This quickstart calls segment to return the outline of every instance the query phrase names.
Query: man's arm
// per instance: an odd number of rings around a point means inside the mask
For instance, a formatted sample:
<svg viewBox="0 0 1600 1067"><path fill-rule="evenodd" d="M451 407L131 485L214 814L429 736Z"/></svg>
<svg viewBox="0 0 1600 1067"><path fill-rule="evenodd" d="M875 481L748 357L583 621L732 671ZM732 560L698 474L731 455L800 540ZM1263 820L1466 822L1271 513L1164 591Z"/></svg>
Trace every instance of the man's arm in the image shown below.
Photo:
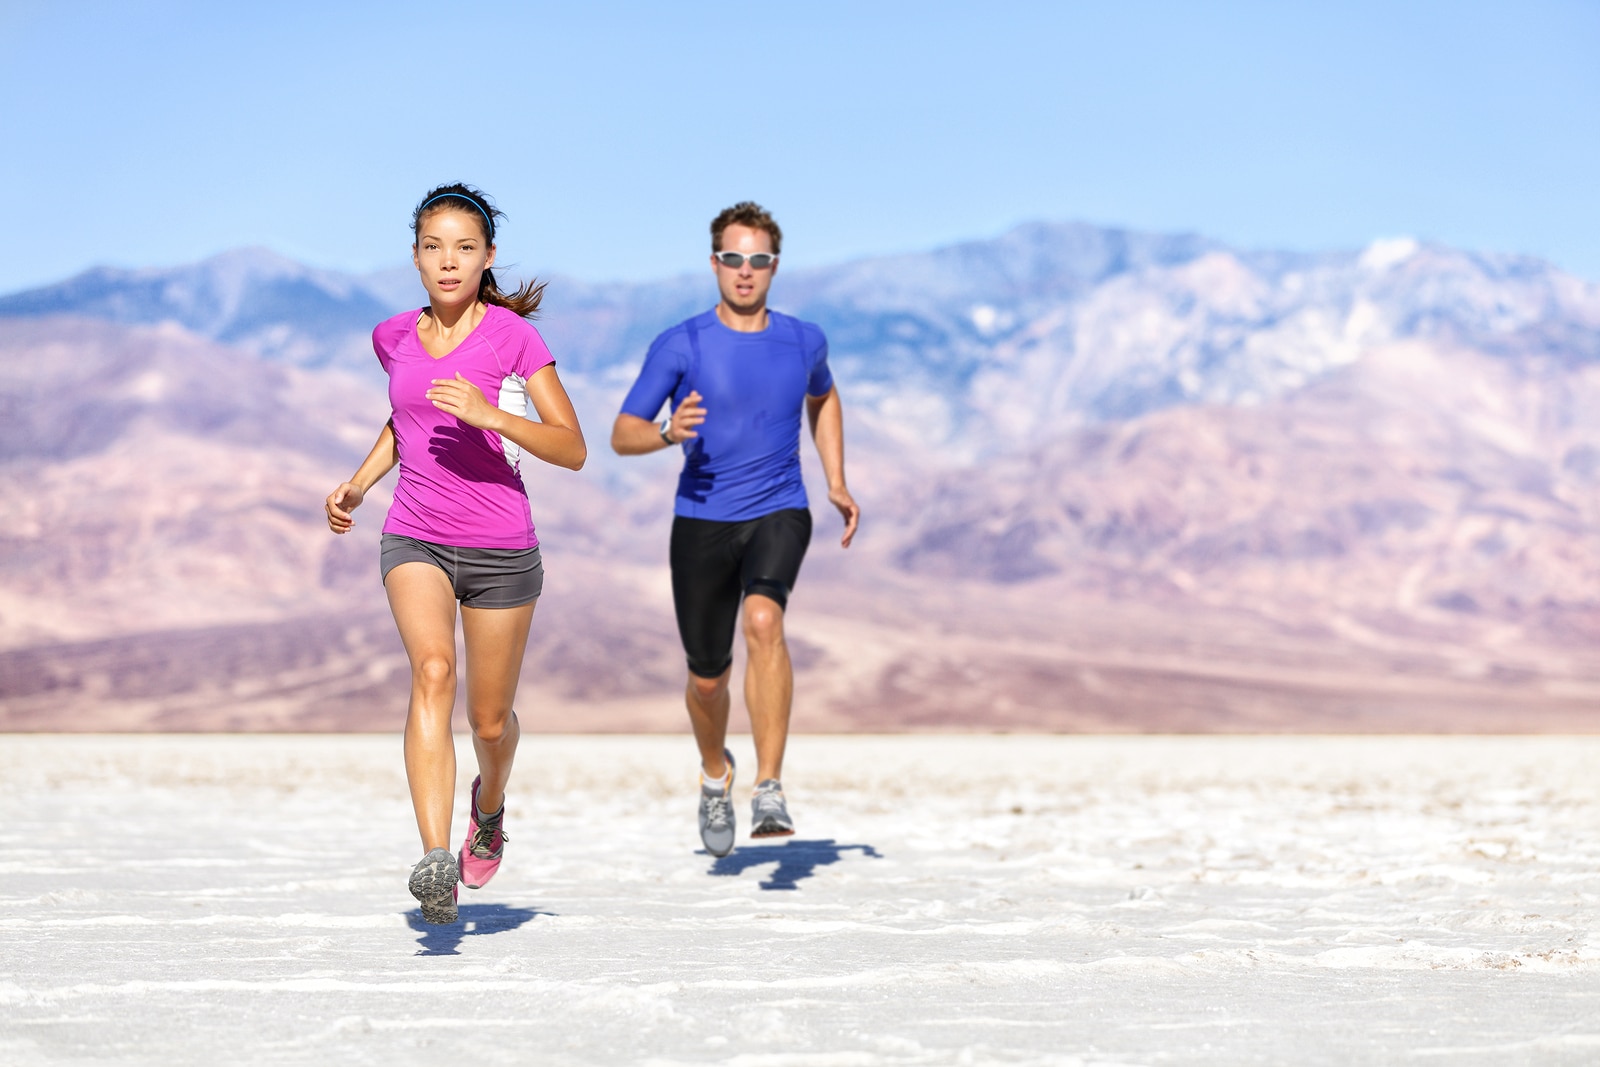
<svg viewBox="0 0 1600 1067"><path fill-rule="evenodd" d="M823 396L806 396L806 407L812 435L827 479L829 500L840 512L846 523L841 545L848 548L859 525L860 510L847 488L845 480L842 405L836 385Z"/></svg>
<svg viewBox="0 0 1600 1067"><path fill-rule="evenodd" d="M618 413L611 436L611 447L619 455L639 455L654 452L698 436L695 428L705 421L705 409L701 404L701 395L693 390L673 413L665 434L659 425L627 412Z"/></svg>

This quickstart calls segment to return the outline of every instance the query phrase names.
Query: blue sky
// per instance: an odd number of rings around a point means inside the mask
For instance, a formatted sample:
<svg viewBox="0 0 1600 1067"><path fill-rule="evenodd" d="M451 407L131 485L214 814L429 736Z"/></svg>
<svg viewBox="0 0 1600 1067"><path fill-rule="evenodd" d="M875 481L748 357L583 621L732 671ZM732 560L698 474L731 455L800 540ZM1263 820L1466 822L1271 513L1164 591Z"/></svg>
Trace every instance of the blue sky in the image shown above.
<svg viewBox="0 0 1600 1067"><path fill-rule="evenodd" d="M1593 280L1600 268L1600 2L1446 3L830 3L755 5L733 17L725 4L91 3L0 0L1 182L8 193L11 256L0 257L0 292L48 283L94 264L169 266L242 245L264 245L314 265L362 271L405 262L410 208L430 184L459 178L485 187L511 216L501 235L502 263L596 280L649 278L701 267L709 217L738 198L763 201L786 227L785 263L804 266L994 235L1023 220L1079 220L1159 231L1198 231L1244 247L1357 248L1375 237L1412 234L1474 249L1534 253Z"/></svg>

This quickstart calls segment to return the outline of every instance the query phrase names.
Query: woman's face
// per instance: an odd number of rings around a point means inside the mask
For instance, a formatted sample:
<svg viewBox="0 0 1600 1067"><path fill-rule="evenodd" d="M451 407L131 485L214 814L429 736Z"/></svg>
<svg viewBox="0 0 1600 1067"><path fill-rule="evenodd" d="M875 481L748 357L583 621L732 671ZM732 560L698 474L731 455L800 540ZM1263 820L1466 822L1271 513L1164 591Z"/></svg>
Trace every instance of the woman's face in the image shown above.
<svg viewBox="0 0 1600 1067"><path fill-rule="evenodd" d="M421 219L413 252L413 260L433 307L467 306L476 301L482 273L494 263L495 248L486 241L483 219L475 211L445 207L428 213Z"/></svg>

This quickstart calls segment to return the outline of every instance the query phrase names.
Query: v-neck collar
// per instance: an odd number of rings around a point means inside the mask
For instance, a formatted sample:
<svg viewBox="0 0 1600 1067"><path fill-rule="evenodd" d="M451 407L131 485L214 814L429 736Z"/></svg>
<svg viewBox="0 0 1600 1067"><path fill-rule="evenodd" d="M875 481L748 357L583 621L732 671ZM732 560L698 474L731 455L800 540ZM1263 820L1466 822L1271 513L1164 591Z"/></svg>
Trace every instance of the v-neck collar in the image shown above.
<svg viewBox="0 0 1600 1067"><path fill-rule="evenodd" d="M474 337L487 320L494 305L486 303L483 315L467 334L447 351L440 355L436 356L429 352L420 335L420 323L423 316L429 312L429 307L420 309L412 327L411 334L420 351L428 358L436 362L447 359Z"/></svg>

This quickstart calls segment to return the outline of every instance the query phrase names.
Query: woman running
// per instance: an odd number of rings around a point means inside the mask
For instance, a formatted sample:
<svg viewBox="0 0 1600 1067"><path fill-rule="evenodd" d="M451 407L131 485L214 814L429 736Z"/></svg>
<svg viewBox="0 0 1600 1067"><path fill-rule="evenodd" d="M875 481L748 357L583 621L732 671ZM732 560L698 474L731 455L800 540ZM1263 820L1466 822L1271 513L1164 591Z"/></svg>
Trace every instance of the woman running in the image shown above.
<svg viewBox="0 0 1600 1067"><path fill-rule="evenodd" d="M413 212L413 256L429 305L383 321L373 332L374 350L388 377L392 415L360 469L325 499L331 531L346 534L365 495L398 462L401 471L381 539L382 580L410 663L412 683L404 739L406 771L425 856L412 869L408 886L428 923L456 922L458 882L480 889L498 870L504 847L503 800L520 733L513 703L532 616L544 581L540 552L518 464L521 453L576 471L585 463L587 446L546 344L526 319L537 313L544 285L531 282L509 295L499 291L492 273L496 219L505 217L480 190L455 183L433 189ZM457 766L451 724L457 681L455 622L458 600L466 653L467 705L479 772L472 785L468 832L457 856L448 850ZM524 416L530 400L539 422Z"/></svg>

